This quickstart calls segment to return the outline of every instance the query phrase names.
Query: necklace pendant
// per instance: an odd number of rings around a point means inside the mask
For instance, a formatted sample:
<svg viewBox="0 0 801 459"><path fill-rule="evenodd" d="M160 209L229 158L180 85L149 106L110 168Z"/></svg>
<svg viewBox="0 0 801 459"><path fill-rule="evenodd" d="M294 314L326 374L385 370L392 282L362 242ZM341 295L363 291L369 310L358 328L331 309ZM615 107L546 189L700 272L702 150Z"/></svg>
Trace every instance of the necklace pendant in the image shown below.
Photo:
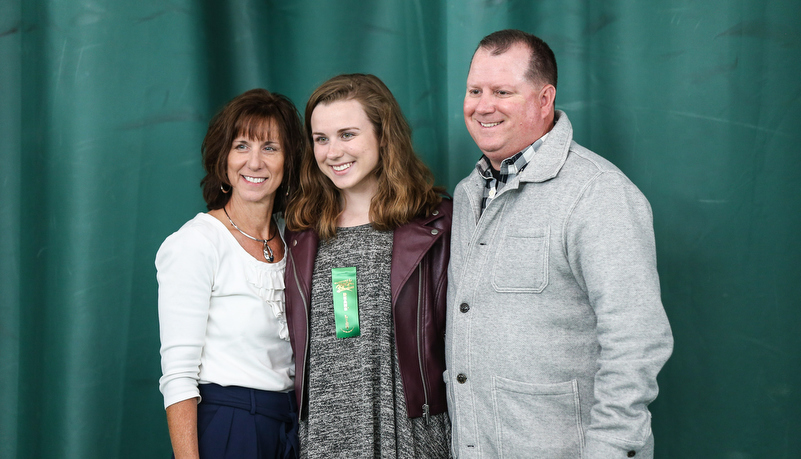
<svg viewBox="0 0 801 459"><path fill-rule="evenodd" d="M266 260L271 264L274 260L274 255L272 250L269 246L267 241L263 241L263 254Z"/></svg>
<svg viewBox="0 0 801 459"><path fill-rule="evenodd" d="M223 210L225 214L232 226L244 236L251 240L263 243L263 254L267 262L271 263L274 261L274 257L273 250L269 247L268 243L274 238L278 231L277 226L272 236L267 239L259 239L252 236L246 233L239 228L232 220L228 214L227 210L223 206ZM270 223L271 227L275 222L271 219ZM269 233L269 227L268 229L268 235Z"/></svg>

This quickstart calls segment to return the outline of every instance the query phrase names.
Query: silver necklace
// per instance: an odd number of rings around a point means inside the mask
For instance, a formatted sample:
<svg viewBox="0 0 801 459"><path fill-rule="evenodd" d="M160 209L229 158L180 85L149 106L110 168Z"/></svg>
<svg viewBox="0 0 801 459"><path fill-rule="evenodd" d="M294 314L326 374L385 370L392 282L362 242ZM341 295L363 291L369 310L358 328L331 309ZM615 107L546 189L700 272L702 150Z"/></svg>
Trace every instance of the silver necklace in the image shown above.
<svg viewBox="0 0 801 459"><path fill-rule="evenodd" d="M263 254L268 263L272 263L274 260L274 255L272 250L267 243L272 240L277 233L277 229L269 239L262 239L256 238L248 234L243 231L233 222L228 214L224 206L223 208L224 212L229 221L234 228L238 230L241 234L250 239L259 242L263 243ZM271 221L270 227L272 227L272 219Z"/></svg>

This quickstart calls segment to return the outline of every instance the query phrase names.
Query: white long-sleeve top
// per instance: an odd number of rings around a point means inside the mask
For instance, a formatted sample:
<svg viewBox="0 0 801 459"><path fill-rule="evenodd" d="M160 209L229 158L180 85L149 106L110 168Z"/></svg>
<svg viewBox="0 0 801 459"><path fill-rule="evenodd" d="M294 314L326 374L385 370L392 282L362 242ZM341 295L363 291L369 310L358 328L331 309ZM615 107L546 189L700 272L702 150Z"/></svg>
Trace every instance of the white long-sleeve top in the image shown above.
<svg viewBox="0 0 801 459"><path fill-rule="evenodd" d="M225 226L216 218L205 213L200 213L164 241L156 256L162 373L160 385L165 407L181 401L199 396L198 383L214 383L224 386L235 386L274 391L287 391L293 389L294 361L284 314L284 285L285 259L271 264L258 261L245 251ZM283 234L283 221L279 221L279 233Z"/></svg>

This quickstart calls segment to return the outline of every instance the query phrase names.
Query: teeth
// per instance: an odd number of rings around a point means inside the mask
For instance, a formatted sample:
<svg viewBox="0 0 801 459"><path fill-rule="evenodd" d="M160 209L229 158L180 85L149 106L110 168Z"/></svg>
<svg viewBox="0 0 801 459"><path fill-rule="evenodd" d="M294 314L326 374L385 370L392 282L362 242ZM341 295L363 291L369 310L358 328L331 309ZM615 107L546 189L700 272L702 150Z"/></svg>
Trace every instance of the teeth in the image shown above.
<svg viewBox="0 0 801 459"><path fill-rule="evenodd" d="M253 183L261 183L265 181L266 179L267 178L251 177L247 176L243 176L248 182Z"/></svg>
<svg viewBox="0 0 801 459"><path fill-rule="evenodd" d="M493 127L498 125L502 123L501 122L489 123L482 123L480 122L478 123L482 125L482 127Z"/></svg>
<svg viewBox="0 0 801 459"><path fill-rule="evenodd" d="M352 165L352 162L351 162L336 166L332 166L332 168L336 171L342 171L348 168Z"/></svg>

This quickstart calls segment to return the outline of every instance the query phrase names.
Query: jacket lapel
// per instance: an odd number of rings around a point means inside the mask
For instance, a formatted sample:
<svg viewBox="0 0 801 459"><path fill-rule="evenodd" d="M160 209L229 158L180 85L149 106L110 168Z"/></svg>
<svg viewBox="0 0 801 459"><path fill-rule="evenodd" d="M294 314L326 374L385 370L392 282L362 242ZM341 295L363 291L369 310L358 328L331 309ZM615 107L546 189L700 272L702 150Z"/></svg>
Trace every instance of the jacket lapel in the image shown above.
<svg viewBox="0 0 801 459"><path fill-rule="evenodd" d="M430 222L442 217L442 213L424 218L418 218L394 230L393 239L391 277L392 304L394 305L401 290L425 254L443 233L427 226Z"/></svg>
<svg viewBox="0 0 801 459"><path fill-rule="evenodd" d="M300 233L291 233L288 239L289 252L293 262L293 272L286 274L296 276L296 281L300 291L305 293L306 309L310 309L311 280L312 282L313 269L318 247L318 237L314 231L308 230ZM298 266L304 266L305 270L298 269Z"/></svg>

